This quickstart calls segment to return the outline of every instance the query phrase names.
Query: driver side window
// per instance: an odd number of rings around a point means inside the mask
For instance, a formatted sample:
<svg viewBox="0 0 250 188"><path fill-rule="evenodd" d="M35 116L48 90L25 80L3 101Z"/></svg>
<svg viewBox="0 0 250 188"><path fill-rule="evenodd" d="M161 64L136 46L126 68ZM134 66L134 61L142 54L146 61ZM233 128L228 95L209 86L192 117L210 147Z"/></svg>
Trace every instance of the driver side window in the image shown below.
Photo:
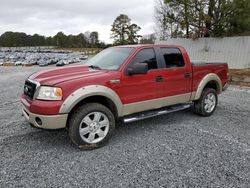
<svg viewBox="0 0 250 188"><path fill-rule="evenodd" d="M148 70L155 69L157 69L158 68L156 58L156 56L153 48L146 48L148 49L143 49L137 53L135 57L133 58L132 63L133 64L142 63L146 63L148 66Z"/></svg>

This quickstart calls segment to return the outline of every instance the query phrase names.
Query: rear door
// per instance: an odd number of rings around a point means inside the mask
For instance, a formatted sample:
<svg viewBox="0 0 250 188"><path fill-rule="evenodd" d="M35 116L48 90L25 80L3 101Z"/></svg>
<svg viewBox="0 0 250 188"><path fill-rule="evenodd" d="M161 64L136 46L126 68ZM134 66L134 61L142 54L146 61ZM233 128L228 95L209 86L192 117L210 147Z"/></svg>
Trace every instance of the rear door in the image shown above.
<svg viewBox="0 0 250 188"><path fill-rule="evenodd" d="M164 77L164 84L163 93L164 97L168 97L172 96L171 99L172 100L171 104L175 102L176 100L176 103L185 102L189 101L191 95L192 77L191 73L192 75L191 65L186 62L185 61L183 57L182 53L180 49L176 47L160 47L162 48L157 48L157 51L161 58L161 62L163 63L163 72L161 72L163 77Z"/></svg>

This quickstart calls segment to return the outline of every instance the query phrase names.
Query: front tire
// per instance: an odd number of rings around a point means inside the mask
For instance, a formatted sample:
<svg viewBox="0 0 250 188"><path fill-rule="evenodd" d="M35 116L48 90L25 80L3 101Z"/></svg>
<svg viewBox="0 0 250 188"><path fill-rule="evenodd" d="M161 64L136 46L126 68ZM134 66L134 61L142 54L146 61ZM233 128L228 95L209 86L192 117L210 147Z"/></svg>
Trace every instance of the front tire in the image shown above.
<svg viewBox="0 0 250 188"><path fill-rule="evenodd" d="M102 104L96 103L88 103L79 107L72 115L69 121L69 136L73 143L77 145L79 148L88 149L94 149L102 146L108 141L112 134L115 128L115 120L114 116L110 110Z"/></svg>
<svg viewBox="0 0 250 188"><path fill-rule="evenodd" d="M205 117L211 116L214 112L215 111L217 106L218 100L217 92L214 89L210 88L205 88L203 91L199 100L194 102L194 112L197 114L201 115Z"/></svg>

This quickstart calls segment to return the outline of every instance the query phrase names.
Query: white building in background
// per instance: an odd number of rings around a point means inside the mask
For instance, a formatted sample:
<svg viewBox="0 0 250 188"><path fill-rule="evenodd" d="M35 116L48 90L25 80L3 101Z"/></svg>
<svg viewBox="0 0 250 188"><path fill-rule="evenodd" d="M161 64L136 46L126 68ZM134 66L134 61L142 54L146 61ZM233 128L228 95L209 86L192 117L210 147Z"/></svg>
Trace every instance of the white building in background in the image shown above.
<svg viewBox="0 0 250 188"><path fill-rule="evenodd" d="M166 41L156 41L156 44L171 44L180 45L185 47L190 57L191 61L218 62L227 62L230 68L242 69L243 68L250 68L250 36L246 36L244 37L236 37L214 38L200 38L195 40L191 39L177 38L169 39Z"/></svg>

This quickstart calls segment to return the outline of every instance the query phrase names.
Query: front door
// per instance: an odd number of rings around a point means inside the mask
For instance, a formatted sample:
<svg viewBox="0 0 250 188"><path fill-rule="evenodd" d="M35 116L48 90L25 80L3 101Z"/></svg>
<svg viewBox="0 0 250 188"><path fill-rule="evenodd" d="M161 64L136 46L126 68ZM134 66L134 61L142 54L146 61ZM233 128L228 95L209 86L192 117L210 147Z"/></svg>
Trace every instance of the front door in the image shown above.
<svg viewBox="0 0 250 188"><path fill-rule="evenodd" d="M155 52L153 48L144 48L137 53L130 62L128 66L132 64L143 63L148 63L148 70L147 74L141 74L129 75L125 72L121 78L121 84L118 90L120 96L122 101L125 106L125 114L128 114L145 110L155 108L161 107L162 104L159 100L159 98L163 97L163 90L164 84L163 80L161 76L163 71L157 68L159 67L157 60Z"/></svg>

